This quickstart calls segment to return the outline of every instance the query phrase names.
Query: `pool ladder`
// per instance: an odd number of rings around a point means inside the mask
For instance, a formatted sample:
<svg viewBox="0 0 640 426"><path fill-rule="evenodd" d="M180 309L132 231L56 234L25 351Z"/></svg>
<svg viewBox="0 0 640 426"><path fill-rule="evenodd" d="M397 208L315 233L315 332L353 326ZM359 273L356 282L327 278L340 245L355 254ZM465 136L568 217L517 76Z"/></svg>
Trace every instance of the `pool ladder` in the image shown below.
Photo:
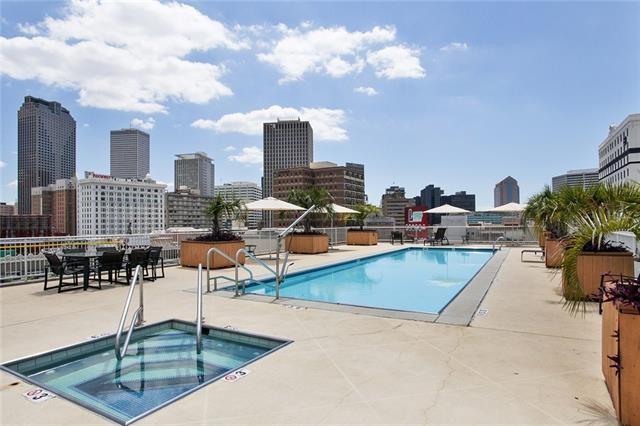
<svg viewBox="0 0 640 426"><path fill-rule="evenodd" d="M131 281L129 290L115 337L115 353L118 360L121 360L126 354L134 328L142 325L144 321L143 281L142 267L138 265ZM139 290L139 306L133 314L130 325L125 338L124 346L121 348L120 342L126 319L131 303L136 285L137 283Z"/></svg>

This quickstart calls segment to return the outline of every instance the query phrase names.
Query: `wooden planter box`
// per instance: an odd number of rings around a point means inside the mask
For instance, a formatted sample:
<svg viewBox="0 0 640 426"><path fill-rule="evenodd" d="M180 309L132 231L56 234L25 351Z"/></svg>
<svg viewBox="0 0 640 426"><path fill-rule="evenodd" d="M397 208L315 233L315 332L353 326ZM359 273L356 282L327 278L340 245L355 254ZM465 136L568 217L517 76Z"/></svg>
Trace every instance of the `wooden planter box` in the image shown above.
<svg viewBox="0 0 640 426"><path fill-rule="evenodd" d="M180 250L180 262L181 266L197 267L201 263L205 269L207 264L207 252L212 247L216 247L232 258L234 258L239 249L245 248L245 241L239 241L211 242L186 240L181 243ZM234 265L233 263L216 253L214 253L211 262L211 268L216 269L229 267ZM245 260L244 252L238 258L240 264L244 264Z"/></svg>
<svg viewBox="0 0 640 426"><path fill-rule="evenodd" d="M558 268L561 266L564 254L564 246L561 240L551 238L547 237L544 244L545 248L545 264L547 268Z"/></svg>
<svg viewBox="0 0 640 426"><path fill-rule="evenodd" d="M313 235L294 234L286 237L285 244L286 250L292 253L305 254L311 254L324 253L328 252L329 244L329 238L327 234Z"/></svg>
<svg viewBox="0 0 640 426"><path fill-rule="evenodd" d="M583 294L589 299L594 300L599 299L599 288L602 274L609 273L616 275L634 276L634 267L633 254L629 252L583 252L578 256L577 267L577 273ZM565 280L563 278L563 297L570 299L567 289Z"/></svg>
<svg viewBox="0 0 640 426"><path fill-rule="evenodd" d="M544 249L545 248L546 236L546 232L542 231L540 232L538 232L538 238L539 246Z"/></svg>
<svg viewBox="0 0 640 426"><path fill-rule="evenodd" d="M347 244L350 245L367 245L365 246L377 245L378 241L378 231L361 230L347 230Z"/></svg>
<svg viewBox="0 0 640 426"><path fill-rule="evenodd" d="M640 395L638 391L640 384L640 312L630 307L611 302L603 303L602 328L602 369L609 392L620 423L624 425L640 425ZM621 370L616 375L615 363L607 356L619 356Z"/></svg>

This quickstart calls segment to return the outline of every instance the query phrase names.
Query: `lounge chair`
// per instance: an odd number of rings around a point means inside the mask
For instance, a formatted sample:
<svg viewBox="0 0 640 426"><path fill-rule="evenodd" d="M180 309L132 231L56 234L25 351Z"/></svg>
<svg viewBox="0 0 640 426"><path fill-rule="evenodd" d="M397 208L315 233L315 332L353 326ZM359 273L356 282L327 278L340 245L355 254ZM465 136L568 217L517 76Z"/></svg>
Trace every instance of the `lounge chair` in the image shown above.
<svg viewBox="0 0 640 426"><path fill-rule="evenodd" d="M404 241L403 232L401 231L392 231L391 234L391 242L392 246L394 244L396 240L399 240L401 245L403 245Z"/></svg>
<svg viewBox="0 0 640 426"><path fill-rule="evenodd" d="M445 235L446 231L447 228L437 228L435 234L432 238L425 240L424 245L428 242L433 246L437 244L443 245L445 241L448 246L450 244L448 239Z"/></svg>

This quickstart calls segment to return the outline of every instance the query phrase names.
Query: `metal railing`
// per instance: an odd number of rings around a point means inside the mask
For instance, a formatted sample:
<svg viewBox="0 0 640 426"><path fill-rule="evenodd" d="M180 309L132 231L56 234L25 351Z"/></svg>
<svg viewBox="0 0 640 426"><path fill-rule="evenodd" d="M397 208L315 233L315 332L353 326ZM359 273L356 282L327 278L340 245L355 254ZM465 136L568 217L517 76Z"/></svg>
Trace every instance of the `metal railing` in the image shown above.
<svg viewBox="0 0 640 426"><path fill-rule="evenodd" d="M132 279L127 297L119 323L115 338L115 351L117 359L121 360L126 354L128 347L134 328L142 325L144 321L143 285L142 268L139 264L135 270L134 275ZM139 306L134 313L129 327L123 347L120 347L120 341L126 319L132 299L133 293L137 284L138 282L139 294Z"/></svg>
<svg viewBox="0 0 640 426"><path fill-rule="evenodd" d="M199 264L198 268L197 287L197 297L196 320L196 348L197 354L200 354L202 350L202 326L203 322L202 311L203 296L202 279L202 264Z"/></svg>
<svg viewBox="0 0 640 426"><path fill-rule="evenodd" d="M106 245L114 246L120 249L150 245L163 247L162 255L167 266L179 264L180 245L183 240L190 239L206 233L202 231L153 234L55 237L0 239L0 285L7 284L25 283L44 278L47 262L41 251L46 250L55 251L64 248L88 248ZM537 237L531 228L522 226L485 225L483 226L447 226L446 236L451 243L492 244L500 236L504 236L506 245L527 244L537 242ZM276 228L257 230L233 230L242 237L246 244L254 246L252 252L258 256L269 254L275 254L282 249L282 241L284 237L279 236L285 231L289 232L294 228L290 227L286 230ZM380 242L390 242L392 231L402 231L405 236L421 238L427 235L431 236L440 225L417 228L412 226L365 226L378 232ZM333 247L345 244L349 227L340 227L313 228L327 234Z"/></svg>
<svg viewBox="0 0 640 426"><path fill-rule="evenodd" d="M211 292L210 285L210 281L214 280L214 291L218 290L217 279L224 279L231 282L235 282L235 290L236 296L239 294L238 289L238 268L244 269L249 275L248 279L253 281L253 272L248 268L239 262L237 258L237 252L236 255L236 259L230 256L216 247L211 247L207 252L207 293ZM235 265L235 277L229 277L225 275L217 275L211 278L211 255L215 253L219 255L231 262Z"/></svg>
<svg viewBox="0 0 640 426"><path fill-rule="evenodd" d="M235 286L236 284L235 293L237 297L239 295L238 288L240 281L242 282L242 289L241 293L244 294L245 293L246 281L251 281L263 284L265 284L260 281L253 279L253 275L252 272L249 279L242 280L239 281L238 271L239 267L249 270L239 262L239 258L240 254L244 254L245 256L250 258L258 264L262 266L269 272L273 274L277 281L279 277L277 271L274 271L270 266L250 252L245 249L240 249L236 252L235 261ZM288 259L288 252L286 257ZM277 293L277 286L276 291Z"/></svg>

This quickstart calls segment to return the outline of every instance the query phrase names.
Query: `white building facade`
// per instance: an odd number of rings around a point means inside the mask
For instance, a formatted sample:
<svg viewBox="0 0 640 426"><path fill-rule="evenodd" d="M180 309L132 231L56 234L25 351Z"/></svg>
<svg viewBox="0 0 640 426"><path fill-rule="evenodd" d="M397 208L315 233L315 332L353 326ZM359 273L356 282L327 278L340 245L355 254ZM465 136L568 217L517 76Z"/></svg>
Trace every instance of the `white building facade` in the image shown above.
<svg viewBox="0 0 640 426"><path fill-rule="evenodd" d="M134 234L165 230L165 199L166 185L157 183L152 179L123 179L89 172L85 172L85 178L77 181L77 235L83 235Z"/></svg>
<svg viewBox="0 0 640 426"><path fill-rule="evenodd" d="M630 181L640 182L640 114L631 114L624 119L618 126L610 126L608 136L599 146L599 182L609 184L619 184Z"/></svg>
<svg viewBox="0 0 640 426"><path fill-rule="evenodd" d="M262 198L262 190L258 184L251 182L231 182L221 185L215 186L215 191L216 195L220 195L227 200L237 199L246 203L258 200ZM248 211L246 214L246 226L250 228L256 228L263 217L261 211Z"/></svg>
<svg viewBox="0 0 640 426"><path fill-rule="evenodd" d="M553 192L558 192L563 186L576 187L586 189L598 183L599 177L599 169L595 168L596 169L586 169L570 170L565 174L552 177L552 188Z"/></svg>

